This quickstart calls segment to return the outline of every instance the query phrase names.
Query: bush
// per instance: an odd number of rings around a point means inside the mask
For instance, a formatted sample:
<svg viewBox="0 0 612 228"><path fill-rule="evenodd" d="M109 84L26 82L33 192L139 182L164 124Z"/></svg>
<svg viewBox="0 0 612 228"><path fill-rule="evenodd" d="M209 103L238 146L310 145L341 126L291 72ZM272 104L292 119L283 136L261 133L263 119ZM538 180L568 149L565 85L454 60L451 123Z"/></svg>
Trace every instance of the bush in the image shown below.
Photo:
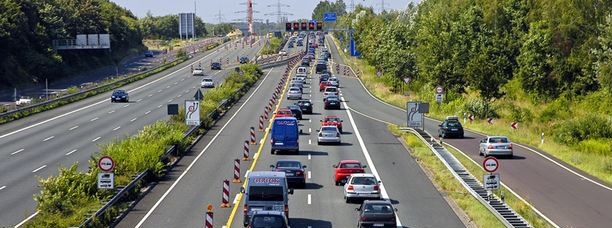
<svg viewBox="0 0 612 228"><path fill-rule="evenodd" d="M531 122L533 118L533 116L532 112L528 109L516 106L517 105L511 105L509 106L510 112L510 116L511 120L519 122Z"/></svg>
<svg viewBox="0 0 612 228"><path fill-rule="evenodd" d="M186 57L187 55L186 51L183 49L179 49L176 54L176 58L177 58L181 59Z"/></svg>
<svg viewBox="0 0 612 228"><path fill-rule="evenodd" d="M584 140L593 139L601 139L605 138L612 139L612 122L604 117L593 114L588 114L588 115L575 118L571 120L558 123L554 126L554 136L557 141L568 144L575 144Z"/></svg>
<svg viewBox="0 0 612 228"><path fill-rule="evenodd" d="M68 168L60 168L59 176L52 176L45 179L40 179L39 181L42 189L40 193L35 195L34 198L38 203L38 210L44 213L50 213L59 214L65 216L69 216L74 213L82 202L87 201L90 196L96 195L97 191L96 181L97 177L95 172L78 172L78 164L74 164Z"/></svg>
<svg viewBox="0 0 612 228"><path fill-rule="evenodd" d="M481 99L471 98L466 101L463 108L464 108L464 112L466 112L469 114L473 114L475 117L480 118L486 118L491 117L495 118L499 117L494 107L489 104L489 102L487 102Z"/></svg>

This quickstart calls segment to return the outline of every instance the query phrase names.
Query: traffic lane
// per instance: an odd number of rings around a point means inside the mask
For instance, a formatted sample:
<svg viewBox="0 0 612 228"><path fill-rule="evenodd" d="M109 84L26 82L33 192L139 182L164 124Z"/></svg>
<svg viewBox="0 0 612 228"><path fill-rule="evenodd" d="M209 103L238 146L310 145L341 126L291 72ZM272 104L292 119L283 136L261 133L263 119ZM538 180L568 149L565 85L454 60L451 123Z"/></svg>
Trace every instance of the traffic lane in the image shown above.
<svg viewBox="0 0 612 228"><path fill-rule="evenodd" d="M284 153L273 155L266 152L270 150L270 145L266 144L263 149L264 153L260 155L256 170L270 170L269 165L281 159L294 159L300 161L308 166L306 172L310 171L311 179L307 179L306 189L295 189L294 194L289 196L289 205L290 209L289 216L292 227L343 227L352 226L356 220L354 209L356 205L344 203L342 187L334 186L332 180L333 170L331 166L341 159L353 159L364 160L363 155L354 151L360 149L355 147L357 140L345 137L343 145L316 145L317 135L316 129L321 125L318 121L323 115L337 115L342 116L342 110L323 110L323 105L315 105L315 115L304 115L305 119L299 122L303 131L300 137L300 154L296 155ZM242 225L243 212L239 211L234 218L232 226L236 227ZM280 107L285 107L295 101L284 99L281 103ZM347 126L346 131L351 132L352 128ZM304 89L308 95L308 89ZM244 202L240 201L243 206Z"/></svg>
<svg viewBox="0 0 612 228"><path fill-rule="evenodd" d="M513 159L502 159L500 172L503 177L503 182L524 198L559 225L564 227L577 226L588 223L590 227L600 227L610 225L611 211L609 202L600 200L612 198L612 192L588 182L558 166L544 158L517 145L513 150L517 156ZM356 79L342 81L352 90L344 90L353 103L360 105L351 105L358 111L373 117L400 125L405 125L406 113L398 109L382 103L371 98ZM473 160L479 163L484 159L478 156L478 150L479 140L484 136L466 130L466 139L444 139L445 142L458 148L466 154ZM439 121L425 119L425 130L436 137ZM556 161L569 168L569 165L555 159Z"/></svg>
<svg viewBox="0 0 612 228"><path fill-rule="evenodd" d="M398 215L404 226L411 227L465 227L456 214L420 167L418 163L411 157L409 153L399 140L388 131L387 124L379 122L358 114L353 114L353 118L358 125L366 146L370 152L372 160L378 169L382 180L385 180L385 186L395 207L398 208ZM351 107L355 106L353 103Z"/></svg>
<svg viewBox="0 0 612 228"><path fill-rule="evenodd" d="M500 165L498 170L503 182L524 198L560 226L565 227L605 227L612 223L612 204L603 199L612 199L612 192L600 187L595 187L589 182L560 168L552 162L542 161L540 156L515 145L513 158L498 158ZM444 139L445 142L459 148L473 160L480 164L484 158L478 154L479 137L470 137L465 139ZM577 211L576 208L583 208Z"/></svg>
<svg viewBox="0 0 612 228"><path fill-rule="evenodd" d="M221 202L222 190L222 184L224 179L232 180L234 159L242 156L244 140L249 138L249 126L258 127L259 115L255 116L252 110L263 110L268 100L258 99L260 97L268 97L279 79L280 69L274 68L270 74L261 82L261 86L252 97L236 115L205 152L203 159L198 160L191 169L168 195L166 199L160 203L151 216L143 223L143 227L157 226L162 227L191 227L202 224L202 215L205 205L211 202L215 207L215 226L220 226L222 222L226 221L232 208L226 209L217 208ZM127 217L120 223L119 227L133 227L145 216L141 211L147 212L158 199L161 192L165 192L167 188L156 189L152 190L158 197L145 197ZM194 148L192 154L185 157L176 168L181 169L188 165L187 161L192 161L194 156L200 153L212 139L214 135L228 122L219 122ZM231 183L230 203L241 185ZM226 115L225 119L237 110L245 101L246 95ZM242 175L247 168L250 162L241 161ZM249 146L253 154L256 146ZM263 133L257 132L258 138Z"/></svg>
<svg viewBox="0 0 612 228"><path fill-rule="evenodd" d="M85 152L97 151L99 150L97 146L92 144L85 148L78 148L77 151L70 150L65 152L63 148L58 148L59 153L42 153L46 156L39 156L40 153L28 153L32 156L26 160L30 163L38 163L33 160L45 160L45 169L39 172L39 176L46 177L55 174L55 168L61 164L66 166L71 164L75 161L78 161L81 166L81 170L87 170L87 162L90 157L89 153L82 153ZM28 176L30 170L21 170L24 169L28 169L28 166L20 163L12 163L12 165L16 165L19 167L8 173L14 174L18 174L11 177L14 181L6 181L10 183L4 188L12 188L23 185L21 184L13 183L16 181L24 181L23 176ZM23 204L26 208L24 211L35 211L35 202L31 199L32 193L38 192L37 186L37 182L35 178L25 181L24 184L32 184L33 188L29 191L19 191L19 193L30 199L31 205ZM132 129L127 132L124 131L129 127L123 127L123 133L132 134L137 133L142 126L151 123L161 118L147 118L150 120L144 121L144 119L137 116L130 120L130 122L134 122L131 120L138 120L134 124L130 125ZM67 142L54 139L52 140L62 147L64 146L83 141L90 142L89 139L67 139ZM110 141L110 137L106 137L102 135L91 139L99 142ZM91 131L82 126L76 129L94 132L100 132L101 127L91 127L96 130ZM74 158L67 160L63 157L64 153L72 153ZM119 133L112 133L110 129L107 129L107 132L111 132L109 136L116 135L122 135ZM101 124L102 127L107 126L110 128L111 125ZM48 147L46 148L40 148L46 151L50 151ZM159 117L165 117L163 111ZM49 162L49 155L54 155ZM11 198L16 198L16 195L10 195ZM98 112L98 110L91 109L90 111ZM65 136L60 134L57 138ZM18 220L10 223L16 223L20 220ZM99 121L96 123L103 123L103 121ZM153 110L143 112L147 115L146 113ZM10 217L13 218L22 218L20 217ZM2 220L6 222L11 220ZM83 120L81 121L85 122L88 120ZM117 123L111 120L110 122ZM108 138L108 140L103 140ZM13 207L12 209L17 209Z"/></svg>

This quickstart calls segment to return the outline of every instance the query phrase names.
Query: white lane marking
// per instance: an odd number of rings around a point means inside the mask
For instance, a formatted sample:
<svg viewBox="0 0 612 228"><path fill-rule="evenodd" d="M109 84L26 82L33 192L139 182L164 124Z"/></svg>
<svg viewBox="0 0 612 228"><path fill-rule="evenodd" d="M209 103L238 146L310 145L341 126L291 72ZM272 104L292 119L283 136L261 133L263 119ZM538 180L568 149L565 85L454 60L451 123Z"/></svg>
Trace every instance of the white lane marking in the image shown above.
<svg viewBox="0 0 612 228"><path fill-rule="evenodd" d="M48 165L44 165L38 168L33 170L32 173L35 173L46 167Z"/></svg>
<svg viewBox="0 0 612 228"><path fill-rule="evenodd" d="M113 131L115 131L121 128L122 127L118 126L114 128Z"/></svg>
<svg viewBox="0 0 612 228"><path fill-rule="evenodd" d="M150 110L144 113L146 115L152 112Z"/></svg>
<svg viewBox="0 0 612 228"><path fill-rule="evenodd" d="M186 78L183 78L179 81L184 81L185 79Z"/></svg>
<svg viewBox="0 0 612 228"><path fill-rule="evenodd" d="M195 89L197 87L193 86L192 89Z"/></svg>
<svg viewBox="0 0 612 228"><path fill-rule="evenodd" d="M159 90L156 92L160 93L164 90Z"/></svg>
<svg viewBox="0 0 612 228"><path fill-rule="evenodd" d="M177 82L172 83L175 85L176 85L179 83Z"/></svg>
<svg viewBox="0 0 612 228"><path fill-rule="evenodd" d="M239 193L237 193L232 204L234 205L237 204L238 199L239 195Z"/></svg>
<svg viewBox="0 0 612 228"><path fill-rule="evenodd" d="M134 118L130 120L130 122L134 122L137 118Z"/></svg>
<svg viewBox="0 0 612 228"><path fill-rule="evenodd" d="M365 117L373 120L376 121L387 124L393 124L393 123L378 119L374 117L370 116L366 114L355 110L356 109L348 108L347 106L347 109L350 109L352 111L356 112L356 113L361 115ZM346 105L345 106L346 108Z"/></svg>
<svg viewBox="0 0 612 228"><path fill-rule="evenodd" d="M14 228L18 228L23 225L34 217L40 212L38 211L37 211L31 215L16 225L15 226Z"/></svg>
<svg viewBox="0 0 612 228"><path fill-rule="evenodd" d="M259 142L260 144L264 143L264 138L262 138Z"/></svg>
<svg viewBox="0 0 612 228"><path fill-rule="evenodd" d="M309 127L308 132L311 133L312 131L311 127L310 129Z"/></svg>
<svg viewBox="0 0 612 228"><path fill-rule="evenodd" d="M69 152L65 154L67 156L77 151L77 149L74 149Z"/></svg>
<svg viewBox="0 0 612 228"><path fill-rule="evenodd" d="M309 180L310 178L311 180L311 171L308 171L308 176L307 174Z"/></svg>
<svg viewBox="0 0 612 228"><path fill-rule="evenodd" d="M23 151L24 151L23 147L22 149L20 149L16 151L11 153L11 155L14 155L19 153Z"/></svg>
<svg viewBox="0 0 612 228"><path fill-rule="evenodd" d="M310 118L309 120L308 120L310 124L312 121Z"/></svg>
<svg viewBox="0 0 612 228"><path fill-rule="evenodd" d="M166 102L169 103L173 101L173 99L170 99Z"/></svg>
<svg viewBox="0 0 612 228"><path fill-rule="evenodd" d="M190 91L188 90L183 91L186 93L187 93Z"/></svg>
<svg viewBox="0 0 612 228"><path fill-rule="evenodd" d="M308 144L312 144L312 142L310 138L308 141Z"/></svg>
<svg viewBox="0 0 612 228"><path fill-rule="evenodd" d="M308 156L308 160L311 160L311 153L309 153Z"/></svg>
<svg viewBox="0 0 612 228"><path fill-rule="evenodd" d="M123 106L124 108L129 106L131 104L127 104Z"/></svg>
<svg viewBox="0 0 612 228"><path fill-rule="evenodd" d="M170 88L172 86L169 85L167 86L166 87L166 88Z"/></svg>
<svg viewBox="0 0 612 228"><path fill-rule="evenodd" d="M307 199L307 204L310 205L311 205L311 194L308 194Z"/></svg>
<svg viewBox="0 0 612 228"><path fill-rule="evenodd" d="M115 110L112 110L107 113L110 114L111 114L115 112Z"/></svg>
<svg viewBox="0 0 612 228"><path fill-rule="evenodd" d="M160 108L164 105L158 105L157 108Z"/></svg>
<svg viewBox="0 0 612 228"><path fill-rule="evenodd" d="M244 178L248 178L248 176L251 171L249 170L248 169L244 176Z"/></svg>
<svg viewBox="0 0 612 228"><path fill-rule="evenodd" d="M1 188L0 186L0 190L2 190L6 188L6 186L2 186Z"/></svg>
<svg viewBox="0 0 612 228"><path fill-rule="evenodd" d="M50 136L50 137L44 139L43 142L50 140L54 138L54 136Z"/></svg>
<svg viewBox="0 0 612 228"><path fill-rule="evenodd" d="M341 101L345 103L346 110L350 122L359 143L362 152L367 162L371 172L380 182L380 190L382 198L389 199L389 196L387 192L382 179L381 179L368 151L357 127L350 110L349 106L345 102L344 97L340 97ZM401 222L396 214L396 222L398 227L402 226Z"/></svg>
<svg viewBox="0 0 612 228"><path fill-rule="evenodd" d="M107 102L106 98L100 101L78 109L54 117L37 123L5 134L0 136L0 139L31 128L44 124L77 112L84 110L103 103ZM189 67L190 66L185 66L181 68L166 75L162 77L140 86L133 89L127 92L133 92L141 89L159 81L171 76L172 75ZM217 52L217 49L207 55L195 61L200 61L204 59ZM20 223L21 225L31 218L28 218ZM161 93L161 90L157 91Z"/></svg>
<svg viewBox="0 0 612 228"><path fill-rule="evenodd" d="M140 102L144 99L139 99L135 102Z"/></svg>
<svg viewBox="0 0 612 228"><path fill-rule="evenodd" d="M94 117L96 118L93 118L89 121L91 122L95 121L99 119L99 117Z"/></svg>
<svg viewBox="0 0 612 228"><path fill-rule="evenodd" d="M178 94L180 95L177 95L177 99L178 98L182 97L182 94Z"/></svg>
<svg viewBox="0 0 612 228"><path fill-rule="evenodd" d="M78 125L72 127L68 130L71 131L79 127Z"/></svg>
<svg viewBox="0 0 612 228"><path fill-rule="evenodd" d="M152 97L153 95L154 94L149 94L148 97Z"/></svg>
<svg viewBox="0 0 612 228"><path fill-rule="evenodd" d="M207 150L223 131L232 121L242 109L250 100L257 92L258 90L264 83L263 83L268 77L274 68L271 68L268 72L264 78L262 79L262 83L259 84L253 92L238 109L230 118L211 140L206 146L195 158L190 164L176 180L170 187L159 199L153 206L145 215L139 222L134 228L140 228L146 220L169 194L189 171L200 158L204 153ZM236 199L238 198L239 194L237 194ZM234 200L234 204L236 204L236 200Z"/></svg>
<svg viewBox="0 0 612 228"><path fill-rule="evenodd" d="M94 139L91 141L94 142L100 139L102 137L98 137Z"/></svg>

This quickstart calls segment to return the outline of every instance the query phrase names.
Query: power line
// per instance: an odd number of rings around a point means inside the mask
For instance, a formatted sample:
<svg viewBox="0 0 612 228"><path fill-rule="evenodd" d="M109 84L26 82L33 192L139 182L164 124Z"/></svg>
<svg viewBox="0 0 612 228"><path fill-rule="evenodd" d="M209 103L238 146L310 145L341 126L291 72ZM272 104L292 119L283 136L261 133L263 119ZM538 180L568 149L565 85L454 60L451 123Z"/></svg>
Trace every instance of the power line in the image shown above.
<svg viewBox="0 0 612 228"><path fill-rule="evenodd" d="M266 7L276 7L276 11L272 13L267 13L264 15L269 16L277 16L277 22L279 27L284 21L282 20L287 18L285 17L293 14L286 12L285 12L281 9L284 7L290 7L290 5L284 4L282 4L280 0L277 0L279 1L275 4L269 5Z"/></svg>

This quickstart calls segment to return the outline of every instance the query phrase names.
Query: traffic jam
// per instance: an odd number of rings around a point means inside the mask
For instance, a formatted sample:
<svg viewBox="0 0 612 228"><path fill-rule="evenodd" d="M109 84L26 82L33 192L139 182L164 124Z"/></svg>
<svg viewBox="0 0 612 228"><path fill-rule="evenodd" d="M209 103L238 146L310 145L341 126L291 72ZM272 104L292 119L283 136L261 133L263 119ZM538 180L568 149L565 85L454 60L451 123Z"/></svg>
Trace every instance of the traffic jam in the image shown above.
<svg viewBox="0 0 612 228"><path fill-rule="evenodd" d="M306 224L296 221L304 204L313 204L315 194L329 194L322 189L331 189L347 206L346 213L354 215L351 226L358 223L358 227L395 227L400 224L396 216L397 210L386 195L377 174L370 173L367 163L363 160L363 154L351 146L358 144L352 131L356 127L345 124L348 110L343 109L341 79L330 71L331 54L325 45L325 36L321 34L308 34L302 33L291 37L287 46L292 47L290 43L298 37L302 43L306 39L308 49L303 57L279 83L277 90L284 94L274 94L269 105L278 102L275 110L266 107L266 113L270 112L268 133L261 142L269 140L269 154L263 152L268 145L261 145L262 153L257 155L259 162L264 164L250 170L241 189L240 206L235 219L233 212L227 225L241 223L246 227L308 227L329 226L332 224ZM325 169L315 168L322 164L314 164L313 159L325 164ZM339 160L330 161L332 153L338 153ZM262 131L263 121L267 116L260 116L260 131ZM344 142L343 137L351 138L350 143ZM327 181L313 181L322 177Z"/></svg>

